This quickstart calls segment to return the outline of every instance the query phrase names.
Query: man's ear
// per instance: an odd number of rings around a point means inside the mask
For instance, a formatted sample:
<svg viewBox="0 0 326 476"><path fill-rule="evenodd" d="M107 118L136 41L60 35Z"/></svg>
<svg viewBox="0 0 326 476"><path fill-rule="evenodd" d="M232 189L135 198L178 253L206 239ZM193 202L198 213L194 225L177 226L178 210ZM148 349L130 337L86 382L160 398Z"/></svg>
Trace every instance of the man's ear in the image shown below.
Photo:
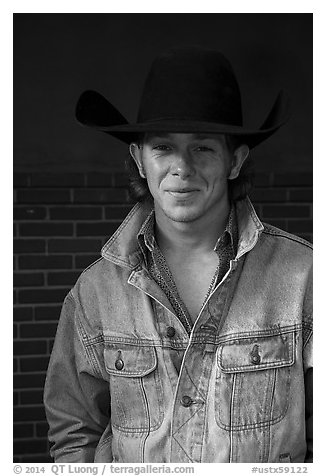
<svg viewBox="0 0 326 476"><path fill-rule="evenodd" d="M244 162L247 158L249 154L249 148L246 144L242 144L238 148L237 147L233 153L233 158L232 165L228 179L232 180L238 177L239 174L242 166Z"/></svg>
<svg viewBox="0 0 326 476"><path fill-rule="evenodd" d="M139 145L135 143L131 143L129 147L129 151L131 156L134 160L138 168L139 173L142 178L146 178L146 177L143 166L141 149Z"/></svg>

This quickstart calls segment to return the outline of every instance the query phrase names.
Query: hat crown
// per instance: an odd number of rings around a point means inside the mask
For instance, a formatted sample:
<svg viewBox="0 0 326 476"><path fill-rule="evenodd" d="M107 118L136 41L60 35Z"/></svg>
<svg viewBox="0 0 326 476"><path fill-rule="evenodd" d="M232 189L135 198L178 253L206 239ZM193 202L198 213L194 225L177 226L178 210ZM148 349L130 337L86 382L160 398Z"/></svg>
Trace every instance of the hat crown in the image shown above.
<svg viewBox="0 0 326 476"><path fill-rule="evenodd" d="M242 117L241 96L239 87L231 65L227 59L220 53L216 51L195 47L184 47L171 50L158 57L153 63L144 85L137 121L145 123L161 120L182 120L210 122L242 126Z"/></svg>

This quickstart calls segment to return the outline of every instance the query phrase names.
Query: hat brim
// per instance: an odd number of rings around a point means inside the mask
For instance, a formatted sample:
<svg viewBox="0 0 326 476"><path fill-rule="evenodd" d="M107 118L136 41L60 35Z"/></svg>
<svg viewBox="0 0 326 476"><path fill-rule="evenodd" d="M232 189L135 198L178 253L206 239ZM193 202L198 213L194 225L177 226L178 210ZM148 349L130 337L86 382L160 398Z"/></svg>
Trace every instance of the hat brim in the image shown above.
<svg viewBox="0 0 326 476"><path fill-rule="evenodd" d="M289 99L287 95L284 91L280 91L270 111L262 125L258 130L249 129L239 126L187 119L164 119L139 123L128 123L124 116L108 101L100 94L94 91L85 91L79 98L76 108L76 117L79 122L84 125L113 136L120 140L129 144L137 139L139 134L148 132L179 133L203 133L228 134L237 136L242 142L247 144L249 148L253 148L274 134L280 127L286 123L290 115Z"/></svg>

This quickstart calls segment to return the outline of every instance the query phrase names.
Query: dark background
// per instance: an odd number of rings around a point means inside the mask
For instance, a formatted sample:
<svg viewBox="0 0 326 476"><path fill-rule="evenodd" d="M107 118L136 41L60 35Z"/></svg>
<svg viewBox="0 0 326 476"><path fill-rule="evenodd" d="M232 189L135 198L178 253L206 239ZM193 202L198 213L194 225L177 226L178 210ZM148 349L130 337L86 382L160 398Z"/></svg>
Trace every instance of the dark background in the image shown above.
<svg viewBox="0 0 326 476"><path fill-rule="evenodd" d="M18 462L50 462L46 420L42 398L46 371L63 299L85 267L99 257L101 247L122 221L132 204L127 192L127 181L123 166L128 147L109 136L82 127L74 120L74 109L79 94L86 89L98 90L117 106L130 121L135 119L141 87L152 59L166 48L186 44L197 44L221 50L232 62L242 88L245 124L253 127L260 126L281 87L286 89L292 98L293 114L290 122L252 153L256 166L256 188L250 196L261 219L311 241L312 237L312 14L14 14L14 317L14 460Z"/></svg>

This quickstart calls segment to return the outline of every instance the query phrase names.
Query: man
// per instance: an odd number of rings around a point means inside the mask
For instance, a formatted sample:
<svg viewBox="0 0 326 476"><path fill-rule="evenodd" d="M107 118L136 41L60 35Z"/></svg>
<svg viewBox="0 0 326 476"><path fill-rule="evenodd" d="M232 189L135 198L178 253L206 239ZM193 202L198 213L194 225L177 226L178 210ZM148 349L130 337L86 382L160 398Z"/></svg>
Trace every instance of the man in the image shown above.
<svg viewBox="0 0 326 476"><path fill-rule="evenodd" d="M82 95L77 106L77 118L82 123L115 136L130 144L130 157L136 169L132 179L134 192L140 200L102 250L102 257L84 271L65 300L49 367L45 389L45 404L50 428L49 437L54 444L50 452L57 462L294 462L311 461L312 329L311 294L311 245L299 238L260 222L247 196L250 181L247 164L249 151L276 131L288 116L284 95L280 95L259 131L243 128L239 87L229 62L216 51L185 47L172 50L156 58L145 84L137 122L130 125L114 107L99 94L89 91Z"/></svg>

